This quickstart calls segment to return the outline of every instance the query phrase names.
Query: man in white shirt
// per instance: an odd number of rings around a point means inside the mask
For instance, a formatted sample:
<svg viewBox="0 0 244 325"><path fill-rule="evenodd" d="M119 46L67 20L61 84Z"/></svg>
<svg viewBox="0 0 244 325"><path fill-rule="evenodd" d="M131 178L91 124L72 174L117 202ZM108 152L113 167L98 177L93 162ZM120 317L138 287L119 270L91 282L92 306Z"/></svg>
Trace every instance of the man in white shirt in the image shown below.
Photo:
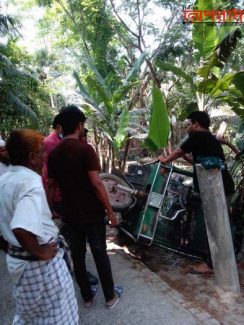
<svg viewBox="0 0 244 325"><path fill-rule="evenodd" d="M79 324L78 309L72 280L64 259L64 251L57 243L58 231L51 218L51 213L48 206L41 178L38 174L41 170L43 154L43 138L38 132L31 130L15 130L10 135L6 146L11 164L8 171L0 177L0 229L4 238L8 243L7 266L14 283L13 295L16 303L16 313L13 324L17 325L24 324Z"/></svg>
<svg viewBox="0 0 244 325"><path fill-rule="evenodd" d="M8 155L6 149L6 142L0 137L0 176L7 172L9 163ZM0 231L0 249L4 250L6 253L7 248L7 244L5 240L3 238L1 234L1 229Z"/></svg>
<svg viewBox="0 0 244 325"><path fill-rule="evenodd" d="M0 135L0 176L5 173L8 169L9 160L8 159L8 155L6 149L6 144L4 140L3 141Z"/></svg>

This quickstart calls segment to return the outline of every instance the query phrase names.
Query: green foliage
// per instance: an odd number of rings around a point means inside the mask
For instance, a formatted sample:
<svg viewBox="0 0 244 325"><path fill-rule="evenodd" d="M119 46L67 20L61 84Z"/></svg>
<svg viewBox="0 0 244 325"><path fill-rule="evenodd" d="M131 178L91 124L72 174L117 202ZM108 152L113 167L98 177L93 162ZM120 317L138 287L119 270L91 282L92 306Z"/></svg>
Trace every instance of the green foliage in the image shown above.
<svg viewBox="0 0 244 325"><path fill-rule="evenodd" d="M142 54L132 67L124 83L121 82L120 86L114 91L110 86L112 82L113 75L111 73L108 79L104 79L89 58L86 58L86 62L92 73L85 78L85 85L80 79L76 72L73 73L75 79L81 95L86 103L83 107L88 115L92 118L93 122L100 131L101 133L105 134L106 138L111 142L116 152L120 149L124 141L128 134L129 120L129 113L126 100L124 100L128 93L137 83L131 81L139 73L141 65L145 59L145 55Z"/></svg>
<svg viewBox="0 0 244 325"><path fill-rule="evenodd" d="M113 66L108 58L111 58L115 54L111 46L114 32L114 21L107 8L106 3L102 0L88 0L84 1L76 0L68 0L64 1L54 0L37 0L37 4L47 7L47 12L45 18L40 23L40 25L43 29L43 33L51 28L56 35L56 44L60 47L67 48L71 47L77 50L79 54L84 50L88 53L93 62L94 66L98 69L99 73L105 78L110 71L115 71ZM55 16L55 27L53 30L53 20Z"/></svg>
<svg viewBox="0 0 244 325"><path fill-rule="evenodd" d="M150 106L151 97L147 95L153 83L157 85L165 84L167 97L166 104L168 110L182 118L185 114L198 106L202 109L208 109L214 101L226 100L229 95L234 98L235 112L241 108L236 104L242 95L239 78L233 78L228 89L222 90L227 80L222 83L218 82L224 75L238 71L243 54L240 47L234 61L229 55L234 48L225 37L232 31L233 27L208 26L207 24L193 24L192 41L189 36L191 26L187 25L183 26L180 21L182 13L178 1L157 0L127 1L114 1L116 12L112 8L110 1L98 0L34 0L46 8L46 14L40 23L41 37L51 43L56 53L56 58L50 59L48 52L42 51L36 54L35 72L41 72L45 66L52 67L60 62L61 67L56 69L65 75L75 70L74 76L83 98L85 102L84 106L87 112L99 129L117 147L123 144L123 140L119 141L115 140L117 132L120 128L119 140L124 138L120 136L128 131L130 123L130 110L136 106L141 108ZM228 9L233 4L240 4L235 0L227 3L223 0L199 0L194 3L200 10L217 9ZM146 64L143 65L143 72L138 78L138 67L131 69L139 53L149 48ZM154 21L148 19L153 7L167 11L167 15L162 18L161 26L157 26ZM120 126L126 124L127 109L129 116L127 128ZM153 59L156 55L157 68L153 64ZM147 44L149 35L153 45ZM185 0L180 5L190 4ZM224 63L225 70L219 70ZM216 95L210 95L215 88ZM127 18L122 22L125 13ZM224 45L219 45L222 40ZM138 66L142 63L137 61ZM140 59L144 61L143 55Z"/></svg>
<svg viewBox="0 0 244 325"><path fill-rule="evenodd" d="M204 17L204 22L200 24L193 24L192 35L193 44L196 51L195 56L197 63L202 62L202 65L196 69L197 78L193 78L180 68L169 63L166 63L156 58L156 65L163 70L172 72L176 76L186 81L198 100L198 109L203 110L210 106L213 101L216 103L228 103L237 114L243 116L243 94L240 90L242 80L241 78L242 72L227 74L220 76L220 69L225 66L231 55L236 48L238 39L242 36L239 27L232 30L223 26L219 31L215 24L206 24L208 17ZM199 10L211 10L218 7L218 3L213 0L207 2L203 0L197 0L194 5ZM186 101L183 110L183 115L197 105L194 99L191 101ZM223 34L228 30L229 34ZM239 87L237 90L236 83ZM235 85L234 80L237 80Z"/></svg>
<svg viewBox="0 0 244 325"><path fill-rule="evenodd" d="M240 124L238 130L236 134L236 144L239 149L240 150L244 150L244 119L243 119Z"/></svg>
<svg viewBox="0 0 244 325"><path fill-rule="evenodd" d="M127 108L124 108L122 112L118 118L118 128L116 134L114 138L114 143L116 151L118 151L121 147L127 135L127 130L129 122L129 112Z"/></svg>
<svg viewBox="0 0 244 325"><path fill-rule="evenodd" d="M202 78L200 82L197 83L197 88L199 93L205 94L212 98L218 102L227 103L237 114L243 118L244 114L243 107L244 109L243 83L243 71L238 72L234 73L227 73L222 76L217 77L214 73L215 66L219 68L219 69L223 68L232 53L235 49L237 44L237 40L241 37L241 32L239 28L237 28L227 35L225 37L216 47L213 52L209 57L204 63L202 67L196 73Z"/></svg>
<svg viewBox="0 0 244 325"><path fill-rule="evenodd" d="M206 23L211 21L211 17L209 17L203 16L203 23L197 24L198 23L193 24L192 33L192 38L195 50L196 50L195 57L198 63L200 60L200 58L206 59L212 52L216 46L218 41L217 32L215 25L209 25ZM201 0L196 0L196 1L193 6L198 8L198 10L211 10L214 8L213 5L213 0L207 0L209 1Z"/></svg>
<svg viewBox="0 0 244 325"><path fill-rule="evenodd" d="M218 64L217 66L223 67L224 65L230 57L232 53L235 49L237 45L237 40L241 38L242 36L241 30L238 28L237 28L231 32L219 43L215 49L215 52L217 56Z"/></svg>
<svg viewBox="0 0 244 325"><path fill-rule="evenodd" d="M187 74L181 69L176 66L172 65L173 64L167 63L161 62L161 61L157 59L155 62L157 67L158 66L161 69L165 71L169 71L173 73L179 77L180 77L187 81L187 82L191 84L192 89L195 90L196 88L193 78L188 74Z"/></svg>
<svg viewBox="0 0 244 325"><path fill-rule="evenodd" d="M11 38L6 42L8 43L4 44L0 43L0 53L9 59L13 64L23 66L27 69L27 67L30 63L32 59L32 56L28 54L25 50L18 45L17 44L17 39L13 39Z"/></svg>
<svg viewBox="0 0 244 325"><path fill-rule="evenodd" d="M148 139L146 140L146 144L153 150L155 150L166 147L168 144L168 139L170 130L170 126L168 114L166 105L161 91L159 88L153 87L152 92L152 108L150 120Z"/></svg>
<svg viewBox="0 0 244 325"><path fill-rule="evenodd" d="M223 68L225 64L230 57L232 53L235 49L237 45L237 40L242 37L241 30L238 28L231 32L227 35L225 37L214 49L213 53L205 60L202 66L197 72L197 74L205 79L208 79L210 72L213 68L214 67Z"/></svg>
<svg viewBox="0 0 244 325"><path fill-rule="evenodd" d="M36 120L36 114L30 109L25 101L20 99L28 94L22 94L26 88L30 89L32 86L36 87L36 80L32 76L25 73L17 69L11 62L8 58L0 54L0 69L1 73L0 75L1 79L0 83L1 91L1 99L3 107L8 105L18 111L22 114L26 115L34 121Z"/></svg>
<svg viewBox="0 0 244 325"><path fill-rule="evenodd" d="M10 36L15 36L19 35L19 33L17 29L17 27L19 24L16 18L13 17L9 15L6 15L0 14L0 37L3 36L9 35Z"/></svg>
<svg viewBox="0 0 244 325"><path fill-rule="evenodd" d="M18 34L16 27L15 20L8 16L5 17L5 21L1 15L0 20L1 31L8 39L7 45L0 43L0 98L1 102L0 113L0 130L3 132L7 132L16 127L26 127L39 128L45 133L48 131L52 117L52 113L49 107L49 95L47 89L39 81L31 69L31 57L22 49L16 45L16 39L12 38L14 30L14 35Z"/></svg>

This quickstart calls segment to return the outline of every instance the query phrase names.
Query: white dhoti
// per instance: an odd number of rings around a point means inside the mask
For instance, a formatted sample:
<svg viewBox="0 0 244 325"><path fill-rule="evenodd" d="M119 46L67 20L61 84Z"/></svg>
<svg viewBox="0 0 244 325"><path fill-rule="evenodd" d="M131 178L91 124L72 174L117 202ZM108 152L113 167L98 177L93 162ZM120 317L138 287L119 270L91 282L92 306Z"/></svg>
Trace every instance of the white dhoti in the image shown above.
<svg viewBox="0 0 244 325"><path fill-rule="evenodd" d="M74 290L73 282L64 260L59 253L51 261L35 261L29 262L20 280L13 290L13 294L16 304L16 314L12 325L66 325L70 324L74 325L79 324L78 308Z"/></svg>

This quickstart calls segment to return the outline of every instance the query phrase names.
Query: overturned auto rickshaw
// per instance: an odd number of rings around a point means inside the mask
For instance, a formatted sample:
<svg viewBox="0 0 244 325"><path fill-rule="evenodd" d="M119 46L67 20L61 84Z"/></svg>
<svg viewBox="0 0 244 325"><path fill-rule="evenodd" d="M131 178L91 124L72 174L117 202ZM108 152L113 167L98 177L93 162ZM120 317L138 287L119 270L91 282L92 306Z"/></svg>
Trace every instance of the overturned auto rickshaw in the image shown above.
<svg viewBox="0 0 244 325"><path fill-rule="evenodd" d="M159 162L156 162L143 165L137 164L129 165L128 172L124 175L117 173L105 173L100 175L106 188L110 202L114 210L120 213L120 230L136 242L140 244L148 246L155 245L172 250L185 255L199 257L204 257L208 251L207 236L202 208L200 194L193 192L193 173L189 171L170 165L163 165ZM240 250L242 242L243 233L244 205L244 154L242 153L234 163L230 171L234 181L236 190L233 196L231 211L231 220L234 245L236 253Z"/></svg>

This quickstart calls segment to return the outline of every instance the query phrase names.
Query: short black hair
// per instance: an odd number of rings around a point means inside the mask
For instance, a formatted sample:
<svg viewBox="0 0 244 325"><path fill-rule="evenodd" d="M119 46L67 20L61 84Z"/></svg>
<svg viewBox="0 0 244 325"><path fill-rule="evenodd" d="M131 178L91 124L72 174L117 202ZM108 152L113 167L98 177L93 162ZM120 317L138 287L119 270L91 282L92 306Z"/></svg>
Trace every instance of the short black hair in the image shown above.
<svg viewBox="0 0 244 325"><path fill-rule="evenodd" d="M77 106L73 105L68 105L64 107L63 106L59 114L60 116L60 122L62 129L63 135L66 136L74 133L79 123L83 123L86 121L86 117L85 115Z"/></svg>
<svg viewBox="0 0 244 325"><path fill-rule="evenodd" d="M56 129L57 125L60 125L61 124L60 120L61 121L60 117L60 113L58 114L54 117L52 125L53 129Z"/></svg>
<svg viewBox="0 0 244 325"><path fill-rule="evenodd" d="M204 128L208 129L210 125L210 120L209 116L206 112L200 111L195 111L191 113L190 113L187 119L191 120L192 123L198 122L199 125Z"/></svg>

